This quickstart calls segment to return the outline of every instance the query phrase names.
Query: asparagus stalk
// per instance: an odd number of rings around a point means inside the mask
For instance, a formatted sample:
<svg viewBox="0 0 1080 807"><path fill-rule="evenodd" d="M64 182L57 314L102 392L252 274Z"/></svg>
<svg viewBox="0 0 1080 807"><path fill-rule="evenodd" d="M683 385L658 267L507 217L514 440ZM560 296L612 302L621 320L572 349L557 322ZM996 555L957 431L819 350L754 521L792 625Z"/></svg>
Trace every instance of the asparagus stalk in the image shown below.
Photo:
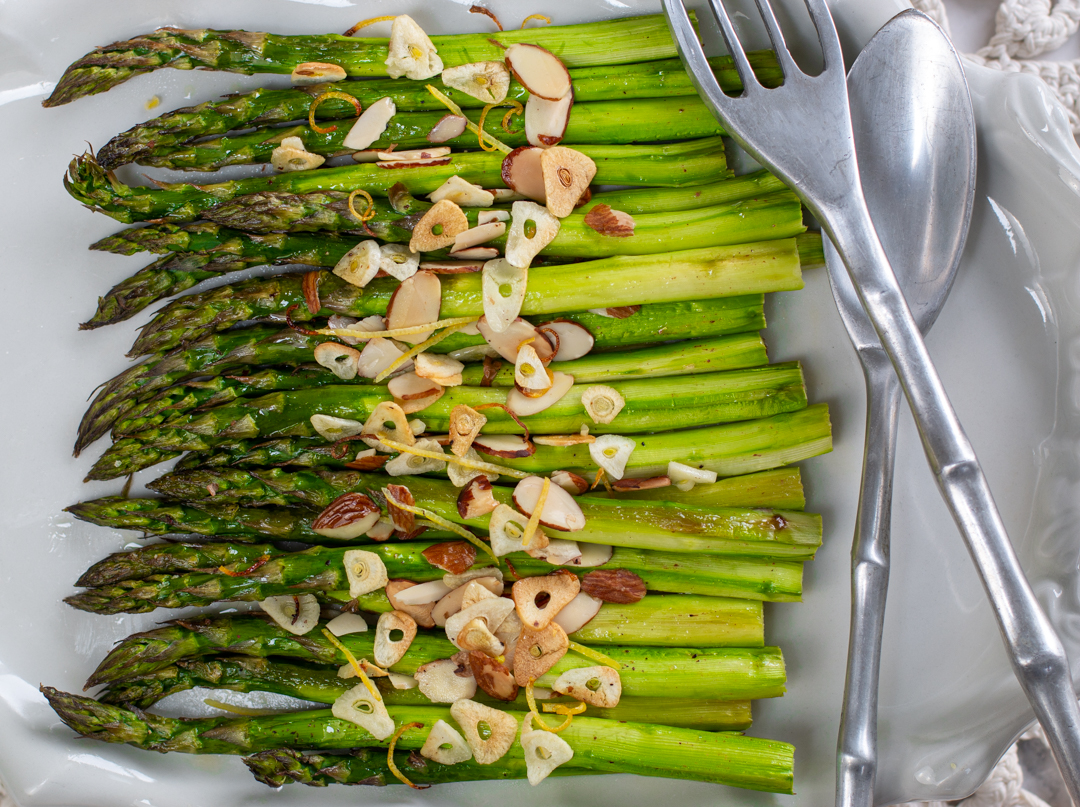
<svg viewBox="0 0 1080 807"><path fill-rule="evenodd" d="M260 326L204 336L160 358L153 356L123 372L101 387L80 423L75 455L107 432L117 417L126 413L136 400L195 375L224 374L255 365L280 365L293 366L310 362L314 348L323 338L305 336L290 329ZM647 343L670 339L695 338L757 330L764 327L763 295L744 296L680 303L644 304L638 313L625 319L614 319L586 312L557 315L581 324L594 336L598 349ZM483 343L483 337L456 333L435 347L435 352L446 352ZM279 278L265 280L267 293L275 294L293 290L291 281L282 285ZM323 306L335 306L334 301L323 296ZM536 323L549 317L534 318Z"/></svg>
<svg viewBox="0 0 1080 807"><path fill-rule="evenodd" d="M290 74L297 65L312 61L329 62L341 66L351 78L386 78L387 39L345 36L334 34L289 36L260 32L177 29L170 27L98 48L70 65L43 106L53 107L108 90L134 76L162 68L219 70L248 74L263 73ZM538 29L504 31L497 34L462 34L431 37L446 67L486 60L503 60L503 48L517 42L536 43L554 52L568 68L627 64L676 57L676 50L662 15L652 15Z"/></svg>
<svg viewBox="0 0 1080 807"><path fill-rule="evenodd" d="M710 732L650 724L620 723L579 715L560 735L574 750L574 767L586 770L683 778L791 794L792 790L793 747L785 743L748 737L738 733ZM126 743L150 750L201 753L249 754L285 746L318 750L330 750L363 747L386 747L387 741L378 741L356 724L333 717L329 709L243 718L169 718L128 710L42 686L43 693L62 720L80 735L108 742ZM419 749L436 719L451 720L449 708L437 706L395 706L392 715L397 724L419 723L421 727L405 729L396 745L403 750ZM510 760L521 758L522 748L516 744L506 754Z"/></svg>
<svg viewBox="0 0 1080 807"><path fill-rule="evenodd" d="M803 285L795 239L789 239L680 251L657 255L615 257L559 266L544 266L530 272L528 292L520 312L524 316L542 316L568 311L585 311L599 303L612 307L681 302L799 289ZM283 314L295 304L294 320L304 321L313 318L304 304L301 275L282 275L231 284L176 300L164 308L143 330L128 354L134 356L170 350L201 329L223 330L244 320ZM321 315L342 314L353 316L383 315L399 282L392 278L377 279L360 289L329 273L324 273L319 284ZM441 318L484 315L480 273L443 275ZM668 331L661 329L658 335L672 339Z"/></svg>
<svg viewBox="0 0 1080 807"><path fill-rule="evenodd" d="M110 140L97 154L98 162L107 170L165 154L195 138L208 137L251 126L279 124L305 119L313 99L330 88L356 97L364 108L380 98L390 97L398 111L446 110L420 82L400 79L373 79L286 89L260 89L172 111L134 127ZM693 95L697 92L679 60L673 59L628 64L613 72L608 66L570 69L576 100L583 103L631 98L669 98ZM758 80L768 87L779 86L783 77L772 51L754 51L747 54ZM323 120L339 120L356 116L353 104L332 97L316 107L315 118ZM714 73L725 90L738 91L742 85L729 56L710 58ZM463 109L479 109L484 102L445 87L444 91ZM529 93L516 81L511 82L507 97L525 103Z"/></svg>
<svg viewBox="0 0 1080 807"><path fill-rule="evenodd" d="M344 191L362 187L374 196L386 196L392 186L402 182L414 195L433 192L453 175L488 188L506 187L501 178L502 153L457 152L443 165L384 169L369 163L258 176L204 185L163 183L153 188L127 186L103 169L89 152L72 159L64 185L76 201L125 223L152 220L179 222L192 221L221 202L250 193L268 191L307 193L318 191ZM713 137L661 145L582 145L577 149L596 161L597 167L596 184L675 187L705 183L730 174L727 169L722 138Z"/></svg>

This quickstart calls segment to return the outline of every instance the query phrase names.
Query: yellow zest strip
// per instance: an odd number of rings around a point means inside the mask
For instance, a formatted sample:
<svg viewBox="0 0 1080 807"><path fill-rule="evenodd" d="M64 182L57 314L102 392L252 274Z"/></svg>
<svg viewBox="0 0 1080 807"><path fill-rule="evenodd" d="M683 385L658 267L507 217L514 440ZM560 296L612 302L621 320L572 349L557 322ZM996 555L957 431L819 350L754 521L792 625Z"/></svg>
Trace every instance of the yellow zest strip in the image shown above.
<svg viewBox="0 0 1080 807"><path fill-rule="evenodd" d="M424 86L433 96L447 107L452 113L465 119L467 128L481 138L481 145L483 145L483 138L487 138L497 150L501 151L505 154L509 154L513 150L489 133L483 131L466 116L459 106L443 93L433 86L429 84Z"/></svg>
<svg viewBox="0 0 1080 807"><path fill-rule="evenodd" d="M550 487L550 478L544 477L543 479L542 488L533 512L528 521L525 528L522 540L522 546L528 548L539 526L540 518L542 510L546 503Z"/></svg>
<svg viewBox="0 0 1080 807"><path fill-rule="evenodd" d="M458 318L468 320L447 327L426 340L414 346L405 352L373 378L374 383L380 383L413 357L435 345L451 335L478 321L479 316L468 318Z"/></svg>
<svg viewBox="0 0 1080 807"><path fill-rule="evenodd" d="M274 709L262 709L247 707L231 704L211 698L206 698L202 701L207 705L228 712L239 715L254 717L270 715L279 713Z"/></svg>
<svg viewBox="0 0 1080 807"><path fill-rule="evenodd" d="M385 432L379 431L375 438L393 450L435 460L455 463L471 470L487 473L511 476L518 479L524 479L532 474L492 463L461 458L453 454L442 454L417 448L400 443L387 437Z"/></svg>
<svg viewBox="0 0 1080 807"><path fill-rule="evenodd" d="M430 521L435 525L459 535L489 555L494 561L496 566L500 566L500 560L492 551L490 547L465 528L445 519L433 512L416 506L402 503L388 491L385 487L382 492L389 499L393 500L394 506ZM380 432L377 438L389 447L430 458L446 459L446 457L427 452L416 450L402 444L394 444L383 437L384 433Z"/></svg>
<svg viewBox="0 0 1080 807"><path fill-rule="evenodd" d="M342 36L351 37L359 30L372 24L384 21L388 21L396 19L396 15L388 15L370 18L357 23L345 32Z"/></svg>
<svg viewBox="0 0 1080 807"><path fill-rule="evenodd" d="M316 132L322 134L333 132L337 130L337 126L333 125L326 128L320 128L315 122L314 114L317 107L324 101L335 98L351 102L355 108L358 118L361 113L361 105L358 99L346 93L338 91L329 91L321 94L314 99L309 107L308 121L311 129Z"/></svg>
<svg viewBox="0 0 1080 807"><path fill-rule="evenodd" d="M488 152L492 152L496 150L495 146L488 147L485 142L484 135L484 125L487 115L491 109L499 105L497 104L488 104L483 107L477 126L479 143L481 150Z"/></svg>
<svg viewBox="0 0 1080 807"><path fill-rule="evenodd" d="M567 714L566 719L561 725L554 727L547 725L542 719L537 709L533 690L535 678L530 677L525 688L526 698L530 713L532 714L534 721L541 729L553 733L558 733L569 727L573 718L573 714Z"/></svg>
<svg viewBox="0 0 1080 807"><path fill-rule="evenodd" d="M573 641L569 641L569 649L581 655L591 659L605 666L611 667L616 670L621 670L621 663L604 654Z"/></svg>
<svg viewBox="0 0 1080 807"><path fill-rule="evenodd" d="M371 694L377 701L382 701L382 696L355 657L333 634L329 629L325 628L322 631L323 635L344 655L348 662Z"/></svg>
<svg viewBox="0 0 1080 807"><path fill-rule="evenodd" d="M407 730L413 728L421 729L425 724L418 722L404 724L397 729L391 738L388 747L388 766L390 770L397 779L411 788L420 790L429 788L432 785L416 785L405 776L398 768L395 763L393 754L397 742L403 733Z"/></svg>
<svg viewBox="0 0 1080 807"><path fill-rule="evenodd" d="M542 14L531 14L522 21L521 28L524 29L529 21L536 19L542 21L546 24L551 24L552 20L549 16Z"/></svg>
<svg viewBox="0 0 1080 807"><path fill-rule="evenodd" d="M428 331L460 325L464 326L477 321L479 316L450 318L408 327L381 331L367 331L356 329L336 329L326 328L312 331L312 335L331 336L343 336L361 340L377 338L398 338Z"/></svg>
<svg viewBox="0 0 1080 807"><path fill-rule="evenodd" d="M512 104L513 108L506 112L501 123L503 129L506 133L511 134L510 123L510 118L515 115L524 115L524 106L518 101L513 99L509 99L503 102Z"/></svg>
<svg viewBox="0 0 1080 807"><path fill-rule="evenodd" d="M587 703L579 701L574 704L554 703L545 703L542 707L544 713L552 713L564 715L576 715L584 713L587 707Z"/></svg>
<svg viewBox="0 0 1080 807"><path fill-rule="evenodd" d="M351 215L359 221L363 223L368 221L375 217L376 213L374 200L370 194L366 190L360 189L355 189L350 194L348 198L348 209ZM362 195L369 204L363 214L358 214L354 206L354 200L357 195Z"/></svg>

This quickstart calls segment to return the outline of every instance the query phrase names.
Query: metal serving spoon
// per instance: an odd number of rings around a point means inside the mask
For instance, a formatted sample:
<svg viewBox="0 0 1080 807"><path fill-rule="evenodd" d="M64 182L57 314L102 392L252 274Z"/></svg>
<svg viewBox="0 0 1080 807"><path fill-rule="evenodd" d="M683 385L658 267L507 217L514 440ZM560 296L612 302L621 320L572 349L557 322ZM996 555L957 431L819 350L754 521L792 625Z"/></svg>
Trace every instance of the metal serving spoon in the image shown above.
<svg viewBox="0 0 1080 807"><path fill-rule="evenodd" d="M963 68L948 39L928 17L912 10L896 15L870 40L849 71L847 82L858 162L864 193L876 230L921 332L925 334L933 324L952 286L968 229L974 199L976 154L974 117ZM892 484L901 386L837 252L826 237L826 260L836 305L861 362L867 384L867 418L863 475L852 555L852 604L846 685L838 746L837 807L872 806L876 768L877 695L882 631L888 581Z"/></svg>

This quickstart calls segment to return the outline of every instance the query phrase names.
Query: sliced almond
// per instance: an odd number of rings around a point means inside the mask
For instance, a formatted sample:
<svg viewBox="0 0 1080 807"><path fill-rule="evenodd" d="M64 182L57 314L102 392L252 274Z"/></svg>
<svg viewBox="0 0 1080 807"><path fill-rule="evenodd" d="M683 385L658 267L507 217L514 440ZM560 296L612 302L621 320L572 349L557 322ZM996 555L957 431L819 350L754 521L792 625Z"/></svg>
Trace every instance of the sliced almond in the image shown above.
<svg viewBox="0 0 1080 807"><path fill-rule="evenodd" d="M347 73L341 66L332 63L318 62L305 62L294 67L290 77L294 86L304 86L328 82L335 82L343 80L347 77Z"/></svg>
<svg viewBox="0 0 1080 807"><path fill-rule="evenodd" d="M400 405L395 402L385 401L377 405L362 427L362 433L366 435L373 435L379 432L385 432L389 439L411 446L415 444L416 440L408 423L405 413ZM384 446L384 450L390 451Z"/></svg>
<svg viewBox="0 0 1080 807"><path fill-rule="evenodd" d="M635 221L631 215L622 211L614 210L605 204L598 204L589 211L584 217L584 223L592 229L602 235L612 237L629 237L634 235Z"/></svg>
<svg viewBox="0 0 1080 807"><path fill-rule="evenodd" d="M378 242L374 240L364 240L349 250L337 263L332 272L354 286L365 287L375 276L381 267L382 255Z"/></svg>
<svg viewBox="0 0 1080 807"><path fill-rule="evenodd" d="M387 570L381 557L375 553L364 550L347 550L343 556L343 563L349 583L349 589L350 597L355 598L384 587L388 580Z"/></svg>
<svg viewBox="0 0 1080 807"><path fill-rule="evenodd" d="M516 191L511 188L494 188L489 190L495 198L496 202L504 203L522 200L528 198L523 194ZM542 192L542 174L540 188ZM539 164L537 154L537 167ZM521 147L524 148L533 148L531 147ZM504 160L504 166L506 165Z"/></svg>
<svg viewBox="0 0 1080 807"><path fill-rule="evenodd" d="M513 660L517 644L523 629L523 625L515 610L506 618L495 634L504 644L505 648L503 664L511 671L513 670ZM542 697L538 693L536 697Z"/></svg>
<svg viewBox="0 0 1080 807"><path fill-rule="evenodd" d="M635 441L629 438L611 434L598 436L596 441L589 446L590 455L594 462L611 478L617 480L623 477L626 465L636 445Z"/></svg>
<svg viewBox="0 0 1080 807"><path fill-rule="evenodd" d="M342 494L318 515L311 525L312 531L324 537L342 540L354 539L366 534L369 529L375 525L381 516L380 508L368 497L356 492Z"/></svg>
<svg viewBox="0 0 1080 807"><path fill-rule="evenodd" d="M458 234L468 229L469 222L461 207L449 199L444 199L435 203L420 219L413 227L409 248L415 252L427 252L450 247Z"/></svg>
<svg viewBox="0 0 1080 807"><path fill-rule="evenodd" d="M333 342L325 342L318 345L314 350L314 357L317 363L333 372L337 377L343 380L350 380L356 377L358 369L358 362L361 352L350 347Z"/></svg>
<svg viewBox="0 0 1080 807"><path fill-rule="evenodd" d="M514 385L529 397L537 397L550 388L553 380L531 343L522 346L519 350L515 365Z"/></svg>
<svg viewBox="0 0 1080 807"><path fill-rule="evenodd" d="M489 207L493 204L494 198L493 194L486 190L463 179L455 174L429 195L429 199L435 203L445 200L451 201L461 207Z"/></svg>
<svg viewBox="0 0 1080 807"><path fill-rule="evenodd" d="M484 765L494 763L503 757L511 747L517 735L518 727L517 720L509 714L470 700L462 700L454 703L450 708L451 715L461 728L478 764Z"/></svg>
<svg viewBox="0 0 1080 807"><path fill-rule="evenodd" d="M519 688L509 669L490 655L475 649L469 653L469 660L473 676L479 688L491 697L505 701L513 701L517 696Z"/></svg>
<svg viewBox="0 0 1080 807"><path fill-rule="evenodd" d="M482 301L485 322L496 333L504 331L518 317L526 292L529 268L516 266L505 259L500 258L486 262L481 273ZM519 202L514 204L532 204Z"/></svg>
<svg viewBox="0 0 1080 807"><path fill-rule="evenodd" d="M483 210L478 212L478 225L482 225L497 221L506 222L510 220L510 215L509 211L503 210Z"/></svg>
<svg viewBox="0 0 1080 807"><path fill-rule="evenodd" d="M468 520L477 518L493 511L499 505L492 493L491 483L484 476L478 476L468 482L459 494L457 501L457 509L462 519Z"/></svg>
<svg viewBox="0 0 1080 807"><path fill-rule="evenodd" d="M383 135L391 118L396 114L396 105L390 97L383 97L369 104L352 126L342 142L342 148L358 151L366 150Z"/></svg>
<svg viewBox="0 0 1080 807"><path fill-rule="evenodd" d="M530 95L525 107L524 119L526 139L531 145L546 148L557 145L564 138L575 96L569 91L564 97L554 101L545 99L538 95Z"/></svg>
<svg viewBox="0 0 1080 807"><path fill-rule="evenodd" d="M454 259L450 260L424 261L420 263L420 269L437 274L452 274L475 273L482 271L483 264L487 259L482 260L470 259Z"/></svg>
<svg viewBox="0 0 1080 807"><path fill-rule="evenodd" d="M442 385L430 379L420 377L414 371L394 377L388 384L387 388L406 414L422 411L443 396L445 390Z"/></svg>
<svg viewBox="0 0 1080 807"><path fill-rule="evenodd" d="M547 210L553 215L561 219L570 214L596 174L596 165L588 156L571 148L556 146L542 152L540 159L545 188Z"/></svg>
<svg viewBox="0 0 1080 807"><path fill-rule="evenodd" d="M375 662L383 667L390 667L402 659L415 638L417 631L417 623L411 616L401 611L393 611L380 615L376 628L373 653ZM399 639L393 635L398 631L402 632Z"/></svg>
<svg viewBox="0 0 1080 807"><path fill-rule="evenodd" d="M614 550L612 546L606 545L587 543L582 542L578 545L582 553L580 557L571 561L568 565L579 567L592 567L601 566L609 562L613 555Z"/></svg>
<svg viewBox="0 0 1080 807"><path fill-rule="evenodd" d="M464 368L464 364L447 356L438 354L420 353L414 359L415 373L419 378L427 379L442 387L462 385L462 372Z"/></svg>
<svg viewBox="0 0 1080 807"><path fill-rule="evenodd" d="M445 461L403 452L388 462L385 466L386 473L391 476L414 475L441 471L445 465ZM417 441L414 447L427 452L442 455L444 451L438 441L424 438Z"/></svg>
<svg viewBox="0 0 1080 807"><path fill-rule="evenodd" d="M554 617L554 621L569 635L574 633L582 628L597 615L604 602L584 592L579 592L577 596L569 603Z"/></svg>
<svg viewBox="0 0 1080 807"><path fill-rule="evenodd" d="M536 680L553 667L567 652L570 643L566 634L556 623L552 622L540 630L532 630L526 624L517 643L514 656L514 672L516 681L522 686L526 685L530 679Z"/></svg>
<svg viewBox="0 0 1080 807"><path fill-rule="evenodd" d="M332 707L332 712L335 717L348 721L360 726L378 740L383 740L391 736L395 729L394 721L389 717L384 701L369 690L366 684L361 683L336 699Z"/></svg>
<svg viewBox="0 0 1080 807"><path fill-rule="evenodd" d="M553 357L554 361L569 361L581 358L591 351L595 343L595 339L589 331L579 324L568 320L555 320L536 326L547 337L549 330L557 337L558 348Z"/></svg>
<svg viewBox="0 0 1080 807"><path fill-rule="evenodd" d="M581 402L586 412L593 421L598 424L608 424L612 422L625 406L625 400L619 392L610 386L602 385L589 386L582 394Z"/></svg>
<svg viewBox="0 0 1080 807"><path fill-rule="evenodd" d="M555 538L549 538L546 546L542 546L530 544L525 550L530 556L556 566L568 565L581 556L580 546L577 541Z"/></svg>
<svg viewBox="0 0 1080 807"><path fill-rule="evenodd" d="M464 404L459 404L451 411L450 420L450 435L452 440L451 449L454 454L460 457L464 456L487 421L487 417L474 409Z"/></svg>
<svg viewBox="0 0 1080 807"><path fill-rule="evenodd" d="M371 332L385 331L385 321L383 317L375 315L360 319L338 315L333 315L327 321L327 326L332 330L357 330ZM366 347L368 341L356 337L346 336L337 336L341 341L351 346L362 345Z"/></svg>
<svg viewBox="0 0 1080 807"><path fill-rule="evenodd" d="M313 429L322 437L329 442L333 442L360 434L364 426L357 421L320 414L311 415L310 422Z"/></svg>
<svg viewBox="0 0 1080 807"><path fill-rule="evenodd" d="M579 505L569 493L560 487L550 487L540 515L540 523L544 526L563 531L577 531L584 528L586 521ZM515 507L526 516L531 516L539 499L543 484L543 478L536 476L530 476L520 481L515 488L513 498Z"/></svg>
<svg viewBox="0 0 1080 807"><path fill-rule="evenodd" d="M379 160L386 162L405 162L414 163L418 161L439 159L451 155L451 148L447 146L438 146L429 148L387 151L376 152Z"/></svg>
<svg viewBox="0 0 1080 807"><path fill-rule="evenodd" d="M289 172L311 170L321 166L325 161L325 157L307 151L299 137L284 138L281 145L272 150L271 163L273 167L282 172ZM286 145L285 141L294 141L295 145Z"/></svg>
<svg viewBox="0 0 1080 807"><path fill-rule="evenodd" d="M450 593L437 602L432 612L432 617L438 627L444 627L449 617L459 612L465 591L468 583L473 581L469 580L454 587ZM503 585L501 579L491 575L490 570L486 570L485 576L474 578L479 584L483 585L499 597L503 592ZM448 575L444 577L443 583L450 584L446 581L452 576Z"/></svg>
<svg viewBox="0 0 1080 807"><path fill-rule="evenodd" d="M459 663L451 659L440 659L423 665L417 669L415 676L420 692L433 703L454 703L474 697L476 691L476 682L468 665Z"/></svg>
<svg viewBox="0 0 1080 807"><path fill-rule="evenodd" d="M564 447L581 444L590 444L595 442L596 437L583 432L583 434L545 435L538 435L532 438L537 445L551 446L556 447Z"/></svg>
<svg viewBox="0 0 1080 807"><path fill-rule="evenodd" d="M367 631L368 627L366 620L358 614L345 612L328 621L326 627L336 637Z"/></svg>
<svg viewBox="0 0 1080 807"><path fill-rule="evenodd" d="M544 181L542 165L540 159L544 149L536 146L523 146L513 150L504 158L501 168L501 179L515 193L541 203L546 203L546 189ZM496 198L500 201L512 201L499 194Z"/></svg>
<svg viewBox="0 0 1080 807"><path fill-rule="evenodd" d="M399 15L394 18L388 45L387 74L392 78L407 77L414 80L426 80L442 72L443 64L432 41L419 25L409 15Z"/></svg>
<svg viewBox="0 0 1080 807"><path fill-rule="evenodd" d="M476 559L476 547L467 541L445 541L425 548L421 553L430 564L446 572L454 574L460 574L473 566ZM440 581L444 591L434 601L451 592L450 588Z"/></svg>
<svg viewBox="0 0 1080 807"><path fill-rule="evenodd" d="M615 480L612 484L612 488L617 491L630 491L654 489L671 486L671 479L666 476L659 476L645 479L638 478Z"/></svg>
<svg viewBox="0 0 1080 807"><path fill-rule="evenodd" d="M276 624L289 633L296 635L303 635L309 632L317 625L321 612L320 605L313 594L301 594L299 595L282 595L269 597L259 603L260 608L271 617Z"/></svg>
<svg viewBox="0 0 1080 807"><path fill-rule="evenodd" d="M516 581L511 590L513 600L519 617L527 629L540 630L547 627L558 613L577 596L581 587L578 577L568 570L558 570L548 575L528 578Z"/></svg>
<svg viewBox="0 0 1080 807"><path fill-rule="evenodd" d="M393 523L389 519L381 518L374 527L368 531L367 536L370 540L377 542L385 541L389 539L395 530Z"/></svg>
<svg viewBox="0 0 1080 807"><path fill-rule="evenodd" d="M486 621L481 618L474 618L465 624L459 632L455 640L457 646L466 651L478 651L494 658L502 654L505 649L503 643L497 639L488 627Z"/></svg>
<svg viewBox="0 0 1080 807"><path fill-rule="evenodd" d="M641 305L634 305L630 306L613 307L601 309L589 309L588 312L609 318L624 319L634 315L641 310Z"/></svg>
<svg viewBox="0 0 1080 807"><path fill-rule="evenodd" d="M498 357L498 353L494 349L484 343L483 345L476 345L451 351L447 355L460 361L467 362L482 362L486 359ZM482 383L480 386L489 386L491 385Z"/></svg>
<svg viewBox="0 0 1080 807"><path fill-rule="evenodd" d="M454 487L466 487L473 479L482 478L491 483L496 482L499 478L497 474L487 474L461 464L451 462L447 463L447 475ZM462 458L470 462L479 463L485 460L471 447Z"/></svg>
<svg viewBox="0 0 1080 807"><path fill-rule="evenodd" d="M448 165L451 161L451 157L431 157L427 158L418 158L407 160L377 161L376 166L384 170L407 169Z"/></svg>
<svg viewBox="0 0 1080 807"><path fill-rule="evenodd" d="M560 736L551 732L542 730L535 730L522 734L520 741L524 752L527 776L530 785L536 786L548 777L557 767L572 760L574 752L571 746Z"/></svg>
<svg viewBox="0 0 1080 807"><path fill-rule="evenodd" d="M583 591L605 602L627 604L640 601L646 596L647 586L643 579L632 571L625 569L597 569L582 576L581 587Z"/></svg>
<svg viewBox="0 0 1080 807"><path fill-rule="evenodd" d="M431 614L437 600L441 595L437 592L446 590L444 585L437 589L430 583L416 584L411 581L398 579L388 581L385 591L392 607L397 611L403 612L413 619L418 626L434 628L435 624ZM423 597L416 595L408 597L414 590L426 587L426 592ZM404 602L400 599L404 596L410 601ZM422 598L425 602L413 602ZM432 582L441 584L441 580Z"/></svg>
<svg viewBox="0 0 1080 807"><path fill-rule="evenodd" d="M445 86L462 92L487 104L498 104L504 100L508 92L510 81L510 73L505 64L497 61L485 61L465 64L444 69L441 78Z"/></svg>
<svg viewBox="0 0 1080 807"><path fill-rule="evenodd" d="M569 471L559 470L550 475L551 482L566 491L572 495L581 495L588 491L590 487L590 482L577 474Z"/></svg>
<svg viewBox="0 0 1080 807"><path fill-rule="evenodd" d="M450 253L450 257L472 260L479 260L485 262L499 257L499 251L496 247L480 246L476 246L460 249L453 249Z"/></svg>
<svg viewBox="0 0 1080 807"><path fill-rule="evenodd" d="M395 362L405 351L396 346L393 341L381 337L377 337L367 341L358 358L358 375L365 378L373 378Z"/></svg>
<svg viewBox="0 0 1080 807"><path fill-rule="evenodd" d="M409 690L417 688L417 684L416 679L412 676L389 672L387 677L395 690Z"/></svg>
<svg viewBox="0 0 1080 807"><path fill-rule="evenodd" d="M382 490L386 501L389 516L396 530L406 534L410 533L415 527L415 515L410 511L397 506L398 503L405 505L415 505L415 500L410 490L404 485L391 484Z"/></svg>
<svg viewBox="0 0 1080 807"><path fill-rule="evenodd" d="M473 447L483 454L506 459L513 458L522 458L532 456L535 452L535 446L522 435L504 434L479 434L473 443Z"/></svg>
<svg viewBox="0 0 1080 807"><path fill-rule="evenodd" d="M432 727L420 751L421 756L443 765L452 765L472 759L472 752L464 737L445 721L438 719Z"/></svg>
<svg viewBox="0 0 1080 807"><path fill-rule="evenodd" d="M560 222L550 209L550 202L547 209L531 201L513 202L511 214L511 224L508 230L505 251L506 261L515 267L527 268L535 256L556 238L560 229Z"/></svg>
<svg viewBox="0 0 1080 807"><path fill-rule="evenodd" d="M408 328L435 322L439 319L439 313L441 309L441 283L437 275L430 272L420 271L402 282L388 303L386 319L388 329L392 330ZM434 331L425 331L420 333L400 337L401 341L411 344L417 344L429 338Z"/></svg>
<svg viewBox="0 0 1080 807"><path fill-rule="evenodd" d="M538 45L522 43L516 43L509 46L504 53L506 65L518 80L530 93L552 101L558 100L569 93L571 89L571 79L567 68L553 53Z"/></svg>
<svg viewBox="0 0 1080 807"><path fill-rule="evenodd" d="M488 629L493 632L498 629L502 622L515 607L514 601L499 596L491 599L482 600L448 617L445 626L447 638L457 646L457 639L463 628L474 619L483 619Z"/></svg>
<svg viewBox="0 0 1080 807"><path fill-rule="evenodd" d="M527 417L541 412L559 402L572 389L575 377L555 370L552 374L552 381L551 386L542 396L534 398L525 395L515 387L508 392L506 405L512 412L520 417Z"/></svg>
<svg viewBox="0 0 1080 807"><path fill-rule="evenodd" d="M551 345L533 325L520 317L515 319L502 331L495 331L485 316L481 318L477 323L478 330L489 346L495 350L501 357L511 362L515 362L522 343L530 342L542 360L546 365L554 351Z"/></svg>
<svg viewBox="0 0 1080 807"><path fill-rule="evenodd" d="M414 275L419 267L419 254L411 251L405 244L384 244L379 247L380 252L379 261L379 269L399 281L403 281Z"/></svg>
<svg viewBox="0 0 1080 807"><path fill-rule="evenodd" d="M351 156L354 162L361 163L371 163L378 162L378 154L380 150L368 148L351 152Z"/></svg>
<svg viewBox="0 0 1080 807"><path fill-rule="evenodd" d="M498 558L516 552L524 551L524 534L528 519L507 505L500 504L492 511L489 523L489 538L492 551ZM546 545L548 538L546 534L538 530L531 542L537 545Z"/></svg>
<svg viewBox="0 0 1080 807"><path fill-rule="evenodd" d="M697 484L711 484L717 481L717 472L701 468L697 468L681 463L670 461L667 468L667 477L682 490L686 491L691 489Z"/></svg>
<svg viewBox="0 0 1080 807"><path fill-rule="evenodd" d="M502 236L506 231L506 224L500 221L496 221L470 228L456 237L451 254L457 254Z"/></svg>
<svg viewBox="0 0 1080 807"><path fill-rule="evenodd" d="M426 137L430 143L443 143L460 136L467 130L467 118L461 115L449 114L439 120L428 133Z"/></svg>

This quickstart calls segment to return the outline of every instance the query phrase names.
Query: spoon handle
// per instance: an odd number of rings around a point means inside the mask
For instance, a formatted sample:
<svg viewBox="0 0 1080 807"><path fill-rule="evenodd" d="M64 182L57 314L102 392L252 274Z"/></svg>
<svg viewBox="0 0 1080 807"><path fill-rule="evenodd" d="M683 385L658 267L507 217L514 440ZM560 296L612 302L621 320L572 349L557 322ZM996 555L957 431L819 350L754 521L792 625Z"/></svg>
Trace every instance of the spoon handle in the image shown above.
<svg viewBox="0 0 1080 807"><path fill-rule="evenodd" d="M880 655L889 572L891 504L898 419L901 389L887 354L880 347L859 350L867 388L867 409L863 472L852 552L852 597L846 680L838 744L836 807L872 807L877 764L877 714Z"/></svg>

